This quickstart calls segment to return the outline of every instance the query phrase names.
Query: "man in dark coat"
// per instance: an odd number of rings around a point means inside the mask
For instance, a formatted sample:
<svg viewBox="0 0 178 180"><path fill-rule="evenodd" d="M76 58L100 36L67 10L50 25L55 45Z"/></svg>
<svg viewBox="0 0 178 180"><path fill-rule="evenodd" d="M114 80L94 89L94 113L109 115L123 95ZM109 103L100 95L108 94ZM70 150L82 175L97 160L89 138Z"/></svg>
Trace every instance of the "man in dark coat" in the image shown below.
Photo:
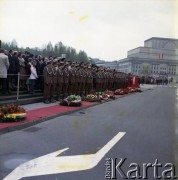
<svg viewBox="0 0 178 180"><path fill-rule="evenodd" d="M13 50L9 50L8 58L9 60L9 68L7 74L8 72L7 77L7 89L9 94L11 94L11 90L13 90L15 85L14 84L14 76L15 66L15 62L13 58Z"/></svg>
<svg viewBox="0 0 178 180"><path fill-rule="evenodd" d="M47 64L48 59L49 58L45 57L40 67L39 77L40 81L40 88L43 93L44 91L44 80L43 71L45 67Z"/></svg>
<svg viewBox="0 0 178 180"><path fill-rule="evenodd" d="M15 64L14 75L15 73L15 86L17 86L18 78L18 74L20 71L20 66L18 58L18 52L14 52L13 56L13 60Z"/></svg>

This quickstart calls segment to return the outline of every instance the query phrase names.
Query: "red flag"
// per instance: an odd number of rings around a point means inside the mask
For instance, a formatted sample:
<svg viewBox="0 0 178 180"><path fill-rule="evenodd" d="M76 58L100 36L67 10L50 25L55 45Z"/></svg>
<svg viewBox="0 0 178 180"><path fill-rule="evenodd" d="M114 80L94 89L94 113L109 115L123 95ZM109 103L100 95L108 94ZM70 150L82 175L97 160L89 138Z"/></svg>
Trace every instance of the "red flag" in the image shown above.
<svg viewBox="0 0 178 180"><path fill-rule="evenodd" d="M163 53L159 53L159 59L163 59L164 54Z"/></svg>

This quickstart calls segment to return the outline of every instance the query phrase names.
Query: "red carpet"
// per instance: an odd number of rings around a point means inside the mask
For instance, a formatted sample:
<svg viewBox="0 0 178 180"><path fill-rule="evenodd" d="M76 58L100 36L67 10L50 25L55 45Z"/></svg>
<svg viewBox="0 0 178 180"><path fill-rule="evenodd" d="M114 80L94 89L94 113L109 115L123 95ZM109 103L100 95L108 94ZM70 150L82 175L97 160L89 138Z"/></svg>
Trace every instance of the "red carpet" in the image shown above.
<svg viewBox="0 0 178 180"><path fill-rule="evenodd" d="M0 129L2 129L8 127L17 126L15 125L23 124L28 122L40 120L42 118L48 117L54 115L67 112L74 110L79 109L83 107L88 107L95 104L96 103L86 102L82 102L82 106L78 107L63 106L59 105L50 106L50 107L41 108L34 110L27 111L27 117L24 121L12 123L0 123Z"/></svg>

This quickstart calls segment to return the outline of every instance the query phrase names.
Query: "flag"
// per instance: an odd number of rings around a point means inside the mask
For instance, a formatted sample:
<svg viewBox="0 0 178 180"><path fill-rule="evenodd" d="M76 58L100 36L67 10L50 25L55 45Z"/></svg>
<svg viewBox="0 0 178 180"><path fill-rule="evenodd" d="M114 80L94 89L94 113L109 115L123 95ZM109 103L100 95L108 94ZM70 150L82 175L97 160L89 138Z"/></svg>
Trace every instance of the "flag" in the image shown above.
<svg viewBox="0 0 178 180"><path fill-rule="evenodd" d="M159 53L159 59L163 59L164 54L163 53Z"/></svg>

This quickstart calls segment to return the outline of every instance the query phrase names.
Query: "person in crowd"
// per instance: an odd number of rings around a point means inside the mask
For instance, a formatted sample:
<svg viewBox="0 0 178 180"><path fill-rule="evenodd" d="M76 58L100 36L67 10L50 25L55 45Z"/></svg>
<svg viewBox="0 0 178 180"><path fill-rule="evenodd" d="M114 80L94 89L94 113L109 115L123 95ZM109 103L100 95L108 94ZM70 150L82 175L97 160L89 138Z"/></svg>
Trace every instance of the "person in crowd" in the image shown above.
<svg viewBox="0 0 178 180"><path fill-rule="evenodd" d="M68 95L69 86L70 72L69 74L70 66L68 62L65 62L65 65L63 67L63 80L64 78L63 87L63 98L66 98L69 94Z"/></svg>
<svg viewBox="0 0 178 180"><path fill-rule="evenodd" d="M44 80L43 71L48 62L48 58L47 57L43 57L41 61L40 72L40 78L39 76L40 82L40 88L41 92L44 92Z"/></svg>
<svg viewBox="0 0 178 180"><path fill-rule="evenodd" d="M61 59L57 59L59 60L58 64L57 79L56 95L56 100L60 101L62 99L63 95L63 86L64 82L63 71L64 61L61 60Z"/></svg>
<svg viewBox="0 0 178 180"><path fill-rule="evenodd" d="M89 64L87 67L86 74L87 72L86 85L86 94L89 94L92 89L92 80L93 82L92 73L91 67Z"/></svg>
<svg viewBox="0 0 178 180"><path fill-rule="evenodd" d="M26 66L27 65L29 61L28 60L30 57L30 52L26 51L25 52L25 57L24 58Z"/></svg>
<svg viewBox="0 0 178 180"><path fill-rule="evenodd" d="M30 93L30 79L29 79L31 72L31 64L33 60L34 59L30 58L29 57L28 62L26 65L27 81L26 79L27 92Z"/></svg>
<svg viewBox="0 0 178 180"><path fill-rule="evenodd" d="M11 94L11 92L14 88L15 90L14 78L15 66L15 62L13 58L13 50L9 50L8 56L9 62L9 66L8 70L7 74L8 72L7 77L7 89L9 94Z"/></svg>
<svg viewBox="0 0 178 180"><path fill-rule="evenodd" d="M166 76L164 80L165 85L169 84L168 83L168 78Z"/></svg>
<svg viewBox="0 0 178 180"><path fill-rule="evenodd" d="M31 73L29 78L30 84L30 94L34 94L35 84L35 82L38 77L36 69L36 61L34 60L33 59L31 63L28 63L31 65L30 69Z"/></svg>
<svg viewBox="0 0 178 180"><path fill-rule="evenodd" d="M52 88L50 98L50 100L53 104L53 102L57 102L56 101L54 97L57 93L56 92L57 88L58 76L58 59L57 58L53 60L52 73Z"/></svg>
<svg viewBox="0 0 178 180"><path fill-rule="evenodd" d="M39 76L40 76L41 63L38 55L35 55L36 67L38 77ZM36 85L37 89L40 89L40 80L42 79L38 78L36 82Z"/></svg>
<svg viewBox="0 0 178 180"><path fill-rule="evenodd" d="M75 63L71 63L70 65L69 72L70 77L69 80L69 91L68 89L69 94L75 94L75 90L76 78L76 68L74 64Z"/></svg>
<svg viewBox="0 0 178 180"><path fill-rule="evenodd" d="M2 94L5 94L7 91L7 73L9 66L9 61L8 56L4 54L4 49L1 49L0 47L0 80L2 87Z"/></svg>
<svg viewBox="0 0 178 180"><path fill-rule="evenodd" d="M24 58L25 56L20 52L18 55L19 64L20 68L20 88L24 90L26 89L26 84L27 76L25 64L25 59Z"/></svg>
<svg viewBox="0 0 178 180"><path fill-rule="evenodd" d="M47 104L51 103L50 100L50 99L52 88L53 73L52 70L52 60L49 59L47 62L48 63L47 66L46 65L43 71L44 79L44 103Z"/></svg>
<svg viewBox="0 0 178 180"><path fill-rule="evenodd" d="M16 50L13 55L13 59L15 64L14 75L15 73L15 85L17 88L18 78L18 73L20 73L20 68L18 56L18 52Z"/></svg>

